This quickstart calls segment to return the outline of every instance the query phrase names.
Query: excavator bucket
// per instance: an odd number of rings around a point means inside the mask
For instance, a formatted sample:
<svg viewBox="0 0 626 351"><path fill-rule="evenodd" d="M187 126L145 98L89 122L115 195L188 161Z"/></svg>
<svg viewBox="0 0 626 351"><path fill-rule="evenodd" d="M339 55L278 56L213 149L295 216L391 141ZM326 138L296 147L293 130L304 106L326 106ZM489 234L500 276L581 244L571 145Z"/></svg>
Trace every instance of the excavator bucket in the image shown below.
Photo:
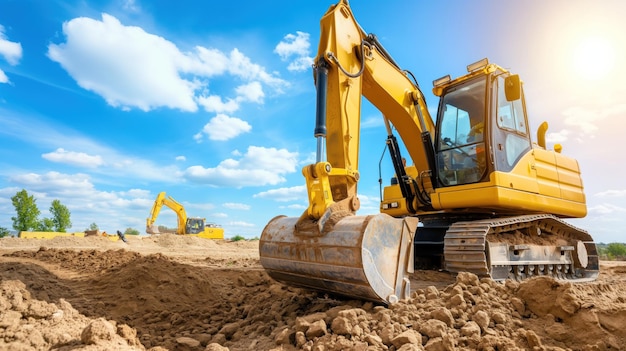
<svg viewBox="0 0 626 351"><path fill-rule="evenodd" d="M417 218L394 218L385 214L363 216L347 216L339 220L330 231L323 233L296 229L297 217L278 216L271 220L263 230L259 245L261 264L272 278L290 285L339 294L347 297L363 299L388 304L410 296L410 285L408 276L413 270L413 239L418 222Z"/></svg>
<svg viewBox="0 0 626 351"><path fill-rule="evenodd" d="M146 226L146 233L149 234L160 234L160 232L157 225L152 225L150 226Z"/></svg>

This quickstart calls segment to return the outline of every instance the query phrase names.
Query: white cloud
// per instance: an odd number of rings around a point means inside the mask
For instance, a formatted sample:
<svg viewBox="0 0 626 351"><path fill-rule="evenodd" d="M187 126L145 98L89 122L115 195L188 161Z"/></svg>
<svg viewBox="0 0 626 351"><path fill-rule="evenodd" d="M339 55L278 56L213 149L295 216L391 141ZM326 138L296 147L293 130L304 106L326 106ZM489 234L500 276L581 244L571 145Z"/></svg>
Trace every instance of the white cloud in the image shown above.
<svg viewBox="0 0 626 351"><path fill-rule="evenodd" d="M195 135L194 137L197 141L201 141L201 134L205 133L210 140L223 141L231 139L243 133L249 132L252 128L247 122L238 118L228 116L223 114L219 114L212 118L203 128L202 132Z"/></svg>
<svg viewBox="0 0 626 351"><path fill-rule="evenodd" d="M291 205L284 206L280 206L278 207L284 209L297 210L303 210L307 209L307 206L299 204L289 204Z"/></svg>
<svg viewBox="0 0 626 351"><path fill-rule="evenodd" d="M282 94L282 88L287 87L289 84L285 81L266 72L265 69L257 64L252 63L249 58L244 55L237 49L233 49L230 54L229 58L230 60L228 69L229 73L238 77L252 81L256 80L264 83L272 87Z"/></svg>
<svg viewBox="0 0 626 351"><path fill-rule="evenodd" d="M225 203L221 205L223 206L223 207L236 210L248 210L251 208L250 205L245 204L241 203Z"/></svg>
<svg viewBox="0 0 626 351"><path fill-rule="evenodd" d="M546 138L546 142L549 143L562 143L568 140L568 138L571 133L569 130L565 129L558 132L555 132L547 133Z"/></svg>
<svg viewBox="0 0 626 351"><path fill-rule="evenodd" d="M180 109L184 111L196 111L197 107L193 99L193 95L196 84L180 77L178 70L179 62L187 59L172 43L161 37L147 33L139 27L124 26L114 17L104 13L101 21L83 17L77 18L63 24L63 31L67 38L66 43L49 45L48 52L50 59L59 63L77 82L82 87L101 95L111 106L136 107L145 111L162 106Z"/></svg>
<svg viewBox="0 0 626 351"><path fill-rule="evenodd" d="M284 175L288 173L292 173L296 171L298 152L290 152L285 149L268 148L255 146L250 146L245 154L238 160L230 158L222 161L216 167L210 168L205 168L201 166L193 166L186 169L184 173L185 178L195 182L217 186L230 186L234 187L274 185L285 181Z"/></svg>
<svg viewBox="0 0 626 351"><path fill-rule="evenodd" d="M215 205L210 203L191 203L184 201L184 205L188 210L192 209L197 210L196 213L199 213L203 215L201 216L205 216L205 214L215 208ZM189 210L188 212L190 215Z"/></svg>
<svg viewBox="0 0 626 351"><path fill-rule="evenodd" d="M310 34L298 31L297 30L296 35L292 34L287 34L280 43L276 46L274 51L283 59L285 60L294 55L299 56L303 56L308 54L310 46L309 40Z"/></svg>
<svg viewBox="0 0 626 351"><path fill-rule="evenodd" d="M283 62L291 60L288 66L288 70L293 71L302 71L308 69L313 63L313 58L309 56L310 52L310 44L309 40L310 34L298 31L294 34L287 34L279 44L275 47L274 52L278 54Z"/></svg>
<svg viewBox="0 0 626 351"><path fill-rule="evenodd" d="M316 161L317 157L316 152L310 152L304 157L300 163L302 165L308 165L316 163Z"/></svg>
<svg viewBox="0 0 626 351"><path fill-rule="evenodd" d="M565 123L568 125L578 127L583 134L594 134L598 129L598 123L599 121L615 117L622 117L626 112L626 104L622 103L615 104L610 104L609 106L598 108L584 108L577 106L570 107L563 112L565 119Z"/></svg>
<svg viewBox="0 0 626 351"><path fill-rule="evenodd" d="M258 81L272 87L278 91L288 86L288 83L282 79L266 72L264 67L254 63L236 48L226 54L216 49L209 49L196 45L194 53L187 54L188 60L181 62L181 67L182 71L204 77L210 77L228 74L249 81Z"/></svg>
<svg viewBox="0 0 626 351"><path fill-rule="evenodd" d="M362 194L357 194L360 202L360 207L359 214L373 213L377 213L380 209L380 205L379 196L370 196Z"/></svg>
<svg viewBox="0 0 626 351"><path fill-rule="evenodd" d="M126 10L130 12L140 12L141 8L140 7L136 2L135 0L124 0L122 7Z"/></svg>
<svg viewBox="0 0 626 351"><path fill-rule="evenodd" d="M618 206L611 204L600 204L588 208L588 213L594 215L610 215L615 214L620 216L626 213L626 208Z"/></svg>
<svg viewBox="0 0 626 351"><path fill-rule="evenodd" d="M176 156L175 159L176 161L180 161L182 162L186 161L186 157L181 155L180 156Z"/></svg>
<svg viewBox="0 0 626 351"><path fill-rule="evenodd" d="M205 111L209 112L224 113L231 113L239 109L239 105L236 100L231 99L227 99L227 101L223 102L221 97L216 95L205 96L199 97L198 96L197 100L200 105L204 107Z"/></svg>
<svg viewBox="0 0 626 351"><path fill-rule="evenodd" d="M77 196L81 196L88 192L94 191L94 187L88 175L80 173L70 175L52 171L44 174L30 173L21 174L10 177L10 181L28 189L44 193L48 193L52 195Z"/></svg>
<svg viewBox="0 0 626 351"><path fill-rule="evenodd" d="M307 193L306 186L301 185L299 186L287 187L275 189L270 190L261 192L253 195L254 198L266 198L271 199L275 201L282 202L297 201L301 200L306 201L307 199Z"/></svg>
<svg viewBox="0 0 626 351"><path fill-rule="evenodd" d="M93 156L82 152L67 151L62 148L59 148L53 152L42 154L43 158L52 162L63 163L77 166L93 168L100 166L104 164L102 157L98 155Z"/></svg>
<svg viewBox="0 0 626 351"><path fill-rule="evenodd" d="M595 194L595 196L602 197L622 197L626 196L626 189L621 189L619 190L608 190L601 192Z"/></svg>
<svg viewBox="0 0 626 351"><path fill-rule="evenodd" d="M124 196L128 196L136 198L147 198L151 197L151 195L150 191L142 189L131 189L129 190L124 192L120 192L120 194Z"/></svg>
<svg viewBox="0 0 626 351"><path fill-rule="evenodd" d="M3 56L6 61L11 65L17 65L22 56L22 48L20 42L13 42L8 40L4 34L4 27L0 24L0 55Z"/></svg>
<svg viewBox="0 0 626 351"><path fill-rule="evenodd" d="M8 187L4 188L0 188L0 199L5 200L10 197L14 196L15 194L21 190L21 188L17 187Z"/></svg>
<svg viewBox="0 0 626 351"><path fill-rule="evenodd" d="M227 225L235 227L254 227L257 225L243 221L230 221L232 222L228 222Z"/></svg>
<svg viewBox="0 0 626 351"><path fill-rule="evenodd" d="M368 117L361 121L361 128L365 129L368 128L374 128L384 126L384 121L382 116L375 116L371 117Z"/></svg>
<svg viewBox="0 0 626 351"><path fill-rule="evenodd" d="M298 57L288 64L287 69L290 71L304 71L312 67L313 62L313 58L309 57Z"/></svg>
<svg viewBox="0 0 626 351"><path fill-rule="evenodd" d="M271 87L279 94L288 83L272 74L267 73L264 67L254 63L235 47L228 55L218 50L196 46L193 52L182 53L175 44L162 37L148 33L139 27L123 25L117 18L107 14L102 14L102 20L97 20L83 17L75 18L63 24L63 31L67 42L48 45L48 57L62 66L76 81L81 87L101 95L110 105L124 109L137 108L146 111L161 107L165 107L193 112L197 110L198 104L210 109L218 99L198 96L208 83L202 79L227 74L248 81L258 81ZM220 111L232 111L236 105L227 101ZM134 1L126 3L135 6Z"/></svg>
<svg viewBox="0 0 626 351"><path fill-rule="evenodd" d="M14 66L18 64L22 56L22 48L20 43L16 42L9 41L4 34L4 27L0 24L0 54L9 64ZM9 80L5 73L0 69L0 83L8 83Z"/></svg>
<svg viewBox="0 0 626 351"><path fill-rule="evenodd" d="M58 125L49 123L25 114L17 114L12 111L0 109L0 135L5 134L15 138L47 148L57 148L60 140L64 142L64 149L82 150L89 155L99 155L108 167L102 167L92 168L93 172L117 178L127 177L140 179L144 181L162 181L168 183L180 181L180 171L175 165L157 164L150 160L123 153L100 144L91 139L85 137L74 130ZM38 128L31 128L36 124Z"/></svg>
<svg viewBox="0 0 626 351"><path fill-rule="evenodd" d="M245 85L242 85L236 88L236 91L238 95L238 101L248 101L258 103L263 103L264 93L261 84L256 81Z"/></svg>

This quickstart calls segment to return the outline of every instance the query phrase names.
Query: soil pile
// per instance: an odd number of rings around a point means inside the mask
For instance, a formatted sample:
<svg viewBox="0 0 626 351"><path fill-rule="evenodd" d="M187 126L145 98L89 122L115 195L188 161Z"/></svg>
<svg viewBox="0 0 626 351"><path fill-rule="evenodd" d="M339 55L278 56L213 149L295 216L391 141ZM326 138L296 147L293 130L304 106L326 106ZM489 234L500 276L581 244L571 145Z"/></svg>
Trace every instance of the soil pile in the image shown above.
<svg viewBox="0 0 626 351"><path fill-rule="evenodd" d="M503 284L464 273L453 277L440 272L418 271L413 278L424 282L425 278L448 279L445 285L438 283L418 285L411 298L387 307L288 287L273 281L264 272L258 261L258 242L228 242L170 235L142 239L130 237L128 244L100 238L58 238L47 240L0 239L0 349L19 350L201 350L403 350L626 350L626 266L603 264L599 281L583 284L573 284L540 277L521 282L508 281Z"/></svg>

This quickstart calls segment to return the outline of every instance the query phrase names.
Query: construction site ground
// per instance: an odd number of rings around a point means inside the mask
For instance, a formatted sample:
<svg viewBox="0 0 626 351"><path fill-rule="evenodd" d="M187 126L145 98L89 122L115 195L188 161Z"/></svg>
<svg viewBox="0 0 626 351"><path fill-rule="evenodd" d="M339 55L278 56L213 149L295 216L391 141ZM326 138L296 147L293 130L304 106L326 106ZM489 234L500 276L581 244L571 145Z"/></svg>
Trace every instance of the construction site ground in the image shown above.
<svg viewBox="0 0 626 351"><path fill-rule="evenodd" d="M416 271L412 278L413 292L411 298L389 306L338 297L285 286L269 279L259 262L258 241L225 241L164 234L150 237L127 236L128 242L112 241L102 237L60 237L48 240L0 238L0 350L307 350L316 351L347 350L430 350L626 350L626 263L602 261L600 276L596 282L575 284L539 276L522 282L508 281L501 283L467 274L454 275L437 271Z"/></svg>

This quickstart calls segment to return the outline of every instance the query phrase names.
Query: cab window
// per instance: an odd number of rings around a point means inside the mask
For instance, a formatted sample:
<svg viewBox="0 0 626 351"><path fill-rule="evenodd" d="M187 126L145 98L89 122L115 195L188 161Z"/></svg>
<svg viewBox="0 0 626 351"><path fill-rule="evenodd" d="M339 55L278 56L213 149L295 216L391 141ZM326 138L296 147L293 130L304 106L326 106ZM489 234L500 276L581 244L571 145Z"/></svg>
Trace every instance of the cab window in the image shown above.
<svg viewBox="0 0 626 351"><path fill-rule="evenodd" d="M471 183L480 181L486 169L484 137L485 99L486 79L482 78L464 83L447 91L440 104L439 114L439 140L437 144L437 152L438 172L440 183L445 186Z"/></svg>
<svg viewBox="0 0 626 351"><path fill-rule="evenodd" d="M505 86L504 78L499 76L496 83L498 92L497 97L497 113L496 122L499 130L495 135L496 143L499 145L496 157L497 167L500 170L507 171L511 170L518 161L531 147L524 111L524 107L521 98L513 101L507 101L504 88Z"/></svg>

